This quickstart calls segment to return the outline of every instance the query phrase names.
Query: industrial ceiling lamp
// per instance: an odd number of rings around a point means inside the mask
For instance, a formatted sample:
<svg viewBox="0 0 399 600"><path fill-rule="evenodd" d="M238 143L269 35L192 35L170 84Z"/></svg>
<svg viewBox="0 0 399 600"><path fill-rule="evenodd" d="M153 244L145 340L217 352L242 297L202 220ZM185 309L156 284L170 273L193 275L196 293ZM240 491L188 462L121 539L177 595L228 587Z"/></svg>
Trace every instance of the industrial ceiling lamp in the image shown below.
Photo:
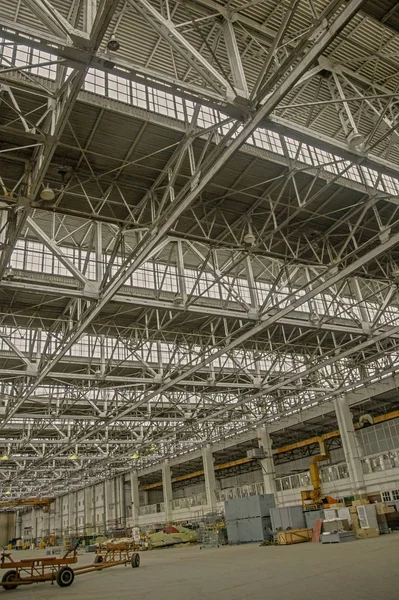
<svg viewBox="0 0 399 600"><path fill-rule="evenodd" d="M313 312L310 312L308 317L310 322L314 325L318 327L321 325L321 318L316 312L312 311Z"/></svg>
<svg viewBox="0 0 399 600"><path fill-rule="evenodd" d="M255 237L252 231L251 223L249 221L248 226L248 231L244 237L243 240L244 244L248 247L252 247L255 243Z"/></svg>
<svg viewBox="0 0 399 600"><path fill-rule="evenodd" d="M119 50L120 48L120 43L117 39L115 34L112 34L110 39L107 44L107 48L110 50L115 52Z"/></svg>
<svg viewBox="0 0 399 600"><path fill-rule="evenodd" d="M363 150L364 146L365 140L364 136L356 130L353 130L348 133L347 140L348 144L351 149L359 151Z"/></svg>
<svg viewBox="0 0 399 600"><path fill-rule="evenodd" d="M6 454L1 456L0 457L0 461L6 461L10 460L10 456Z"/></svg>
<svg viewBox="0 0 399 600"><path fill-rule="evenodd" d="M7 495L11 495L12 493L10 489L6 491L5 494Z"/></svg>
<svg viewBox="0 0 399 600"><path fill-rule="evenodd" d="M140 455L137 453L136 453L132 455L131 454L130 459L136 460L140 458Z"/></svg>
<svg viewBox="0 0 399 600"><path fill-rule="evenodd" d="M40 197L43 201L50 202L55 199L55 193L53 189L51 189L47 184L42 190L40 194Z"/></svg>

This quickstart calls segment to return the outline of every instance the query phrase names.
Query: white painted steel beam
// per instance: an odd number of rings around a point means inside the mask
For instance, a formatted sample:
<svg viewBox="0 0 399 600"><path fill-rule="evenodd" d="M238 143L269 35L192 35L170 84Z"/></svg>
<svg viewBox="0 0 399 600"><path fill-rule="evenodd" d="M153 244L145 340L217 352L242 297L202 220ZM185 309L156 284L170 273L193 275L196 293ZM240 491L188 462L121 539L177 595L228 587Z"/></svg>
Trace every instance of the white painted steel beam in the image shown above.
<svg viewBox="0 0 399 600"><path fill-rule="evenodd" d="M111 281L102 289L101 298L90 307L82 317L79 323L71 332L60 350L42 370L32 387L20 400L16 406L20 407L30 394L50 372L62 357L80 337L89 325L102 309L115 295L135 270L152 255L182 213L190 206L229 159L241 146L260 123L274 109L300 78L314 61L333 40L358 11L365 0L350 0L345 7L324 32L319 37L309 51L295 67L291 70L278 88L269 94L266 100L248 120L241 130L220 153L217 159L211 162L207 169L195 175L192 181L187 184L178 195L175 201L158 222L152 225L135 250L125 262ZM261 331L277 319L267 320L260 329ZM309 298L303 297L303 302L297 301L299 306ZM234 347L243 341L241 335ZM343 275L330 284L342 279ZM323 290L319 286L317 293ZM233 136L234 128L229 133ZM256 328L251 332L256 335ZM244 334L245 339L251 336ZM349 269L348 274L354 272ZM322 288L327 290L328 285ZM14 408L11 414L15 414Z"/></svg>
<svg viewBox="0 0 399 600"><path fill-rule="evenodd" d="M248 98L249 92L245 74L236 38L233 23L229 17L223 24L223 33L227 50L230 67L234 83L234 86L238 95Z"/></svg>
<svg viewBox="0 0 399 600"><path fill-rule="evenodd" d="M33 218L28 215L26 222L28 227L35 233L37 237L64 266L72 275L75 279L85 286L89 283L88 279L82 274L80 270L76 268L74 264L64 253L58 246L55 241L50 239Z"/></svg>

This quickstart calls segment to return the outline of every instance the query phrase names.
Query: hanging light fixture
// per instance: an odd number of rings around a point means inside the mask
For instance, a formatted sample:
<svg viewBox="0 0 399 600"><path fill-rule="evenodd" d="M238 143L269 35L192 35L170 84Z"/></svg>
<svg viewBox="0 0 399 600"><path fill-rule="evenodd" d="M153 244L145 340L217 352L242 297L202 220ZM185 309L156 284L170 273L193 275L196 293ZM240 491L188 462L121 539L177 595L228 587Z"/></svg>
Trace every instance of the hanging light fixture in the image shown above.
<svg viewBox="0 0 399 600"><path fill-rule="evenodd" d="M115 52L119 50L120 46L120 42L117 39L115 34L112 34L110 39L107 44L107 48L110 50Z"/></svg>
<svg viewBox="0 0 399 600"><path fill-rule="evenodd" d="M42 190L40 194L40 198L44 201L49 202L55 199L55 193L53 189L48 186L48 183Z"/></svg>
<svg viewBox="0 0 399 600"><path fill-rule="evenodd" d="M356 130L351 130L347 136L347 142L351 149L359 151L363 150L364 146L365 140L364 136Z"/></svg>
<svg viewBox="0 0 399 600"><path fill-rule="evenodd" d="M10 456L6 454L1 456L0 457L0 461L6 461L10 460Z"/></svg>

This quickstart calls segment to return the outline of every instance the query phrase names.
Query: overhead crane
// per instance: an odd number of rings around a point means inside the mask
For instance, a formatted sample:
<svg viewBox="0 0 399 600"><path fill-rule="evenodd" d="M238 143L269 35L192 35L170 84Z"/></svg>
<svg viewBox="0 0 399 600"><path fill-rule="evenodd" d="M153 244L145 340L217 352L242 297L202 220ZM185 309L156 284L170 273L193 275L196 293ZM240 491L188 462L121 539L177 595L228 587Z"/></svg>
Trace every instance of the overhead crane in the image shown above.
<svg viewBox="0 0 399 600"><path fill-rule="evenodd" d="M4 501L0 502L0 511L2 508L25 507L42 507L44 512L49 512L51 504L55 501L55 498L39 498L35 498L21 499Z"/></svg>

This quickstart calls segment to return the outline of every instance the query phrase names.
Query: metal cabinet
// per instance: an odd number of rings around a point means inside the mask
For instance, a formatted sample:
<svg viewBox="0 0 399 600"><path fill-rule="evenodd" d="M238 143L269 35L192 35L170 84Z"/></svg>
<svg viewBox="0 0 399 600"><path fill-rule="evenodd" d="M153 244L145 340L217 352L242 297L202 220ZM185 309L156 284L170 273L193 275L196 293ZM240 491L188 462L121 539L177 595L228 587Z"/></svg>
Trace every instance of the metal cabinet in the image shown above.
<svg viewBox="0 0 399 600"><path fill-rule="evenodd" d="M272 508L270 510L271 523L273 531L284 530L288 528L294 529L301 528L305 528L306 524L302 506L290 506L292 507Z"/></svg>
<svg viewBox="0 0 399 600"><path fill-rule="evenodd" d="M308 511L304 512L305 519L306 525L307 528L311 528L313 529L315 524L318 519L324 519L324 510L315 510L311 511Z"/></svg>
<svg viewBox="0 0 399 600"><path fill-rule="evenodd" d="M226 521L229 520L250 518L259 517L265 517L270 516L270 509L275 507L275 501L274 494L263 494L261 495L257 495L233 499L225 501L225 515Z"/></svg>

